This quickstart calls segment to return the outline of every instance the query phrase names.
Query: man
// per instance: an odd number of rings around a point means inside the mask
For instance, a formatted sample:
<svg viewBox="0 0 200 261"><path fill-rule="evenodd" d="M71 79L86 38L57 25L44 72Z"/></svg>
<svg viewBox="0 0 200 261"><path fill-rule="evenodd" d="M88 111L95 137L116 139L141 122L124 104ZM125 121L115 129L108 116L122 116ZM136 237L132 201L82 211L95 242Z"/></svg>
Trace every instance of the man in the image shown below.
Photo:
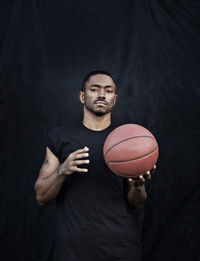
<svg viewBox="0 0 200 261"><path fill-rule="evenodd" d="M84 80L82 90L80 93L80 100L83 105L83 121L78 123L52 129L47 133L47 140L46 157L40 171L39 177L35 184L36 196L38 203L42 205L56 199L56 236L53 259L57 261L103 261L123 261L127 260L138 261L140 258L140 241L138 235L138 228L134 210L136 210L140 207L147 197L144 184L146 179L152 177L149 170L145 175L135 179L125 179L114 174L109 170L104 161L103 156L103 144L108 134L116 127L111 124L111 113L116 101L116 85L111 76L107 72L101 71L95 71L87 75Z"/></svg>

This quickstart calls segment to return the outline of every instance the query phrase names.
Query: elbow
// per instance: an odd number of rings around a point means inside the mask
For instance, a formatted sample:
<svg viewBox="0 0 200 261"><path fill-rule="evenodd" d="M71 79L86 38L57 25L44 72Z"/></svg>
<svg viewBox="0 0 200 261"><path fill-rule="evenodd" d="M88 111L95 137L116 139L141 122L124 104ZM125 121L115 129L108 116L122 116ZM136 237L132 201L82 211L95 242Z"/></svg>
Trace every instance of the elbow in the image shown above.
<svg viewBox="0 0 200 261"><path fill-rule="evenodd" d="M43 198L39 196L37 195L36 194L36 199L37 203L41 206L44 206L46 203L41 199Z"/></svg>
<svg viewBox="0 0 200 261"><path fill-rule="evenodd" d="M44 206L46 203L41 195L42 194L38 191L40 191L39 187L39 183L37 182L36 182L34 187L36 194L36 200L37 202L40 206Z"/></svg>
<svg viewBox="0 0 200 261"><path fill-rule="evenodd" d="M52 202L53 200L54 199L50 197L47 193L43 193L38 189L36 189L36 199L37 203L41 206L43 206L47 204Z"/></svg>
<svg viewBox="0 0 200 261"><path fill-rule="evenodd" d="M37 203L41 206L44 206L46 203L43 198L43 197L39 195L40 194L36 192L36 199Z"/></svg>
<svg viewBox="0 0 200 261"><path fill-rule="evenodd" d="M56 197L54 192L53 194L51 191L50 191L45 187L44 186L42 182L38 181L35 184L34 188L35 188L36 195L36 199L39 205L42 206L52 202Z"/></svg>

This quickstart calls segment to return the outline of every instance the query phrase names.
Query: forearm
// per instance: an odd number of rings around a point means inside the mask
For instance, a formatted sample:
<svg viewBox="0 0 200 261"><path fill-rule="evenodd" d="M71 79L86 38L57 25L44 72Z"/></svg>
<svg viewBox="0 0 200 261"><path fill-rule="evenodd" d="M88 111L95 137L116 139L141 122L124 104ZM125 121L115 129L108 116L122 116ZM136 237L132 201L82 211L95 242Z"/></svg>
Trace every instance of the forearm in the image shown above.
<svg viewBox="0 0 200 261"><path fill-rule="evenodd" d="M127 195L127 199L128 205L132 208L136 210L140 208L145 201L147 197L147 195L144 184L140 186L136 186L132 185L131 188L130 186Z"/></svg>
<svg viewBox="0 0 200 261"><path fill-rule="evenodd" d="M47 177L39 178L36 183L35 185L36 197L37 200L40 205L44 205L44 204L49 202L55 199L57 196L60 190L65 179L65 175L58 175L57 170L55 170L52 174Z"/></svg>

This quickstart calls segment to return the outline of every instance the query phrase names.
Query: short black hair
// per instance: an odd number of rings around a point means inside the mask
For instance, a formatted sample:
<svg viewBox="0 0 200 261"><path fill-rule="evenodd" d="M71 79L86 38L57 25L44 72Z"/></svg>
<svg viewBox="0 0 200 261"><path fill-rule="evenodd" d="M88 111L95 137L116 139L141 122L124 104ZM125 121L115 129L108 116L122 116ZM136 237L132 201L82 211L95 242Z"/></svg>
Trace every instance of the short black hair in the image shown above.
<svg viewBox="0 0 200 261"><path fill-rule="evenodd" d="M99 74L106 75L112 78L113 82L115 82L112 75L106 71L102 70L96 70L94 71L93 71L89 73L85 76L83 80L82 85L81 91L84 92L85 90L85 85L87 81L88 81L91 76Z"/></svg>

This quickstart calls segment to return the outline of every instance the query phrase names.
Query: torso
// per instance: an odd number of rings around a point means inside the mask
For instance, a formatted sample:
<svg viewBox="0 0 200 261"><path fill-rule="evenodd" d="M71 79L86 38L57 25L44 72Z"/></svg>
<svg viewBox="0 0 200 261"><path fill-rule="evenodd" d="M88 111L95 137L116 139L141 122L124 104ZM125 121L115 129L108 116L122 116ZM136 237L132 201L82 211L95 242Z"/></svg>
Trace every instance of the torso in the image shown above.
<svg viewBox="0 0 200 261"><path fill-rule="evenodd" d="M86 128L81 124L75 124L69 127L61 127L51 131L55 135L61 135L57 141L57 152L60 162L63 162L70 153L86 146L89 148L89 154L90 164L84 167L88 168L88 173L77 173L67 176L57 199L57 224L56 231L57 231L54 255L54 260L81 261L85 260L87 261L114 260L118 258L133 258L133 260L139 260L140 252L140 243L138 235L138 229L135 215L127 206L124 193L123 178L115 175L109 170L104 161L103 156L103 144L108 134L113 130L114 126L110 126L106 129L102 131L93 131Z"/></svg>

